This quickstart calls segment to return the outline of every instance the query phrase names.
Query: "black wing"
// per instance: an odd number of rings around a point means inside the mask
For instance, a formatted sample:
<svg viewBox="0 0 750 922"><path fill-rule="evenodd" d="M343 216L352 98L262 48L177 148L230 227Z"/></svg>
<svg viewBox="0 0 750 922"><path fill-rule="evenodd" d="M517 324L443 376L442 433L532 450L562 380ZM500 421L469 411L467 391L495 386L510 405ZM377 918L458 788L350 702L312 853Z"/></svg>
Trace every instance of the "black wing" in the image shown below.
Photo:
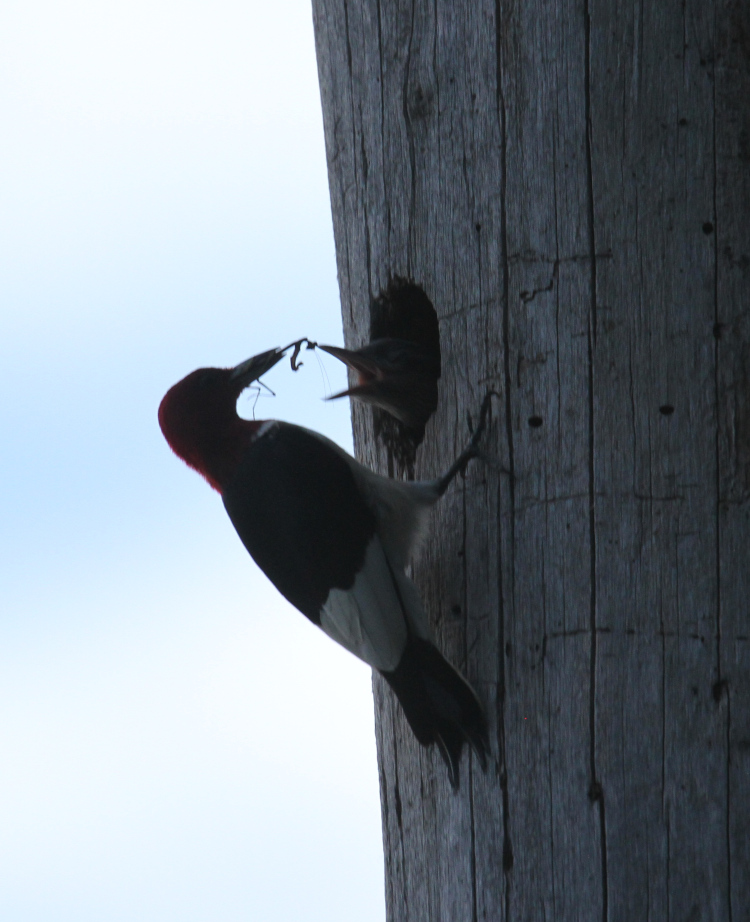
<svg viewBox="0 0 750 922"><path fill-rule="evenodd" d="M348 462L326 443L305 429L284 423L274 423L246 450L235 475L222 494L225 507L244 545L258 565L286 598L316 624L320 624L320 610L332 588L350 589L364 563L367 546L377 530L375 516L360 494Z"/></svg>

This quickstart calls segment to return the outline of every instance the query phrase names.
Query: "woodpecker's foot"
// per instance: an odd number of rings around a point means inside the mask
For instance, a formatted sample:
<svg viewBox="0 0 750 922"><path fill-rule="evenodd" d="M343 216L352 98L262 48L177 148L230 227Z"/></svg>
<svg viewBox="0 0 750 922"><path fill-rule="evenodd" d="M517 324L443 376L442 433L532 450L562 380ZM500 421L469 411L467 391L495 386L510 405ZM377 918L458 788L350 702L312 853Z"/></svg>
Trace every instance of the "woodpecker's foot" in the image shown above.
<svg viewBox="0 0 750 922"><path fill-rule="evenodd" d="M486 429L487 418L493 395L499 398L499 394L495 391L488 391L485 395L480 410L478 423L467 446L446 473L438 480L438 495L442 496L446 491L449 485L458 474L464 475L469 462L474 458L479 457L479 445ZM471 422L469 418L469 425L471 430Z"/></svg>

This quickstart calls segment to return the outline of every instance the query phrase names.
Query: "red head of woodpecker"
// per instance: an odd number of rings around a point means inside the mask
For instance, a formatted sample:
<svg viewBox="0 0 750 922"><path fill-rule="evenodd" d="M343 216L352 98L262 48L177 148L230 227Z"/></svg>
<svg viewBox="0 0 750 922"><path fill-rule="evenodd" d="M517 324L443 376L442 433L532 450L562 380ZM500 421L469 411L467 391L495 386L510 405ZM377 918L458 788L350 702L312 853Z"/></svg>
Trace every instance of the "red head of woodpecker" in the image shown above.
<svg viewBox="0 0 750 922"><path fill-rule="evenodd" d="M425 424L437 407L437 381L440 376L440 356L423 345L402 339L379 338L355 351L326 345L318 347L338 358L359 375L355 386L334 395L330 399L348 396L379 407L412 429L423 429Z"/></svg>
<svg viewBox="0 0 750 922"><path fill-rule="evenodd" d="M236 400L243 389L283 355L283 350L273 350L230 369L205 368L193 372L170 389L159 407L159 422L165 438L177 455L201 474L220 493L229 516L246 549L284 597L337 642L380 672L392 687L420 744L436 743L448 767L451 784L458 786L459 762L464 742L468 742L484 766L489 749L486 719L473 689L436 648L418 592L404 571L413 545L424 526L426 513L447 488L453 477L476 455L482 424L477 429L468 448L440 480L420 483L395 481L370 472L328 439L309 430L283 422L241 420L236 411Z"/></svg>

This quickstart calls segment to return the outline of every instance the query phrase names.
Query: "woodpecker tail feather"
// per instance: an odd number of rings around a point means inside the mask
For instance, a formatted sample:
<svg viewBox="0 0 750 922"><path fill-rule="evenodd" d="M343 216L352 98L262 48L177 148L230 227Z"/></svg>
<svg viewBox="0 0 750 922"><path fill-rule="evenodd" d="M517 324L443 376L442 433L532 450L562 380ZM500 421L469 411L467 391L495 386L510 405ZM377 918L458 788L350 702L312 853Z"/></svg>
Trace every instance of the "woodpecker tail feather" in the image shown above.
<svg viewBox="0 0 750 922"><path fill-rule="evenodd" d="M381 673L393 689L401 704L408 722L419 742L426 747L435 742L448 769L450 781L454 789L458 788L460 758L464 742L471 746L485 771L490 749L486 719L480 702L469 684L430 641L412 636L408 641L401 660L395 670Z"/></svg>

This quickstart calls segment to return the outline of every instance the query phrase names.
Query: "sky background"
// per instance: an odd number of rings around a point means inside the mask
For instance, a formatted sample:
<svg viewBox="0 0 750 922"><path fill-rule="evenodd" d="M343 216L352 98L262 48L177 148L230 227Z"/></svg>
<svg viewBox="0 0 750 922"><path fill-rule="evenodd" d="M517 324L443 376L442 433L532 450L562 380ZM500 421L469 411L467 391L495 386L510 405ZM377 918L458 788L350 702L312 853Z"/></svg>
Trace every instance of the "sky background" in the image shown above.
<svg viewBox="0 0 750 922"><path fill-rule="evenodd" d="M0 916L6 922L292 922L378 922L384 918L379 804L369 669L326 639L278 595L247 556L213 491L170 453L157 427L156 409L166 389L197 366L229 365L302 336L342 343L310 0L176 2L3 0L0 12L0 502ZM348 404L320 399L346 382L336 360L308 353L297 375L282 362L265 379L279 396L259 398L255 415L301 422L351 448ZM240 412L252 415L252 399L244 398Z"/></svg>

